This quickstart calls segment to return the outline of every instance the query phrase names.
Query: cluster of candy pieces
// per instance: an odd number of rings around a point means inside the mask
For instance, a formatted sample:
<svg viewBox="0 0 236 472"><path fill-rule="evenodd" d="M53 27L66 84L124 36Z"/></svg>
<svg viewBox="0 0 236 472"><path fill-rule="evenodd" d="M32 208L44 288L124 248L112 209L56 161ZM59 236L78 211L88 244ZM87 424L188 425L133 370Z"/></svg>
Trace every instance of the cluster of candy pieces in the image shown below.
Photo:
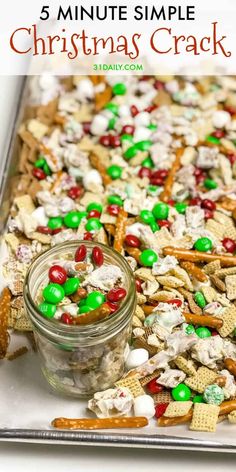
<svg viewBox="0 0 236 472"><path fill-rule="evenodd" d="M83 281L81 277L71 276L62 265L56 264L51 266L48 272L49 283L42 291L43 302L39 304L38 308L44 317L49 318L54 318L58 307L66 296L72 302L77 302L78 306L77 316L79 316L99 309L104 306L109 309L105 315L114 313L119 309L120 303L126 298L126 290L122 287L112 288L106 295L100 291L94 290L89 292L81 286ZM81 267L80 263L91 261L95 268L101 267L104 263L104 256L100 247L94 246L90 256L85 245L81 244L75 252L74 261L79 264L75 268L79 271ZM69 313L63 312L58 320L64 324L76 324L76 318ZM83 274L83 279L85 278Z"/></svg>

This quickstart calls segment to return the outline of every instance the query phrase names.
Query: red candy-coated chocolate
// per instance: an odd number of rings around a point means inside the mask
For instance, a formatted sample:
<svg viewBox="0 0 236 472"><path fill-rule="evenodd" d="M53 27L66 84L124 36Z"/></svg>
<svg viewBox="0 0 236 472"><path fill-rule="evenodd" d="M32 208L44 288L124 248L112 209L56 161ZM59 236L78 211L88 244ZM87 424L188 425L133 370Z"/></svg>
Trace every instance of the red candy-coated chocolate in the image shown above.
<svg viewBox="0 0 236 472"><path fill-rule="evenodd" d="M94 218L100 218L101 214L99 211L94 209L95 210L92 210L88 213L87 218L87 219Z"/></svg>
<svg viewBox="0 0 236 472"><path fill-rule="evenodd" d="M61 232L64 228L65 227L58 227L60 228L56 228L52 230L52 235L55 235Z"/></svg>
<svg viewBox="0 0 236 472"><path fill-rule="evenodd" d="M124 288L118 288L116 289L112 289L108 292L107 297L108 301L113 302L118 302L125 298L127 292L126 291Z"/></svg>
<svg viewBox="0 0 236 472"><path fill-rule="evenodd" d="M46 177L46 175L44 171L40 168L34 167L32 171L33 176L37 178L39 180L44 180Z"/></svg>
<svg viewBox="0 0 236 472"><path fill-rule="evenodd" d="M211 333L212 336L216 336L220 334L215 330L212 330Z"/></svg>
<svg viewBox="0 0 236 472"><path fill-rule="evenodd" d="M113 313L120 307L115 303L113 303L109 301L107 301L106 304L111 309L111 313Z"/></svg>
<svg viewBox="0 0 236 472"><path fill-rule="evenodd" d="M207 209L211 211L215 211L216 210L216 206L215 202L209 199L204 199L201 204L201 207L205 209Z"/></svg>
<svg viewBox="0 0 236 472"><path fill-rule="evenodd" d="M155 416L157 419L163 416L169 404L170 403L158 403L155 407Z"/></svg>
<svg viewBox="0 0 236 472"><path fill-rule="evenodd" d="M136 291L140 293L142 293L142 286L141 286L143 282L139 279L135 279L136 287Z"/></svg>
<svg viewBox="0 0 236 472"><path fill-rule="evenodd" d="M157 224L161 227L165 227L169 228L171 226L171 222L167 220L157 220Z"/></svg>
<svg viewBox="0 0 236 472"><path fill-rule="evenodd" d="M85 257L86 259L87 250L85 245L83 244L81 245L80 245L76 251L75 256L75 262L79 262L84 261Z"/></svg>
<svg viewBox="0 0 236 472"><path fill-rule="evenodd" d="M138 108L134 105L133 104L130 108L131 113L134 118L139 112Z"/></svg>
<svg viewBox="0 0 236 472"><path fill-rule="evenodd" d="M56 283L61 285L65 283L67 279L67 273L65 269L59 265L53 265L49 270L49 278L51 282Z"/></svg>
<svg viewBox="0 0 236 472"><path fill-rule="evenodd" d="M155 171L152 173L152 178L157 178L164 179L166 178L168 174L168 170L164 169L160 169Z"/></svg>
<svg viewBox="0 0 236 472"><path fill-rule="evenodd" d="M200 174L200 175L196 177L196 184L198 185L204 182L206 178L206 174Z"/></svg>
<svg viewBox="0 0 236 472"><path fill-rule="evenodd" d="M102 135L99 139L99 143L105 147L109 147L110 145L110 135Z"/></svg>
<svg viewBox="0 0 236 472"><path fill-rule="evenodd" d="M62 314L60 319L62 323L67 324L72 324L73 319L72 316L68 313L64 313Z"/></svg>
<svg viewBox="0 0 236 472"><path fill-rule="evenodd" d="M84 133L89 134L90 132L91 126L91 122L84 122L83 125L83 129Z"/></svg>
<svg viewBox="0 0 236 472"><path fill-rule="evenodd" d="M169 198L168 203L170 206L174 206L176 202L174 201L176 200L170 199Z"/></svg>
<svg viewBox="0 0 236 472"><path fill-rule="evenodd" d="M214 212L210 210L206 209L204 209L204 217L206 220L211 219L214 217Z"/></svg>
<svg viewBox="0 0 236 472"><path fill-rule="evenodd" d="M149 393L153 394L158 393L159 393L163 390L163 386L157 383L156 379L152 379L146 386L147 389Z"/></svg>
<svg viewBox="0 0 236 472"><path fill-rule="evenodd" d="M229 238L224 238L222 242L223 245L227 252L232 253L234 253L236 249L236 243L233 239Z"/></svg>
<svg viewBox="0 0 236 472"><path fill-rule="evenodd" d="M222 129L218 129L216 130L212 133L210 134L213 136L219 139L223 138L225 135L225 131L221 130Z"/></svg>
<svg viewBox="0 0 236 472"><path fill-rule="evenodd" d="M157 107L156 105L151 105L147 107L147 109L146 107L144 111L150 113L151 113L158 108Z"/></svg>
<svg viewBox="0 0 236 472"><path fill-rule="evenodd" d="M98 247L94 247L92 251L92 261L99 267L103 264L104 260L104 256L102 250Z"/></svg>
<svg viewBox="0 0 236 472"><path fill-rule="evenodd" d="M232 167L235 162L236 160L236 154L232 153L229 153L227 156L231 164Z"/></svg>
<svg viewBox="0 0 236 472"><path fill-rule="evenodd" d="M92 241L93 239L93 234L89 232L85 232L84 235L83 240Z"/></svg>
<svg viewBox="0 0 236 472"><path fill-rule="evenodd" d="M117 216L119 212L120 208L119 206L115 204L110 204L112 205L108 205L107 208L107 212L112 216Z"/></svg>
<svg viewBox="0 0 236 472"><path fill-rule="evenodd" d="M126 134L133 135L135 130L135 127L131 125L126 125L124 126L123 126L122 130L122 134Z"/></svg>
<svg viewBox="0 0 236 472"><path fill-rule="evenodd" d="M74 186L72 187L68 190L67 194L70 198L74 200L82 196L83 192L83 188L78 186Z"/></svg>
<svg viewBox="0 0 236 472"><path fill-rule="evenodd" d="M136 248L139 248L141 244L141 242L138 237L134 236L136 235L128 234L125 238L125 242L128 246Z"/></svg>
<svg viewBox="0 0 236 472"><path fill-rule="evenodd" d="M192 206L200 206L202 201L200 197L194 197L196 198L192 198L189 202L189 205Z"/></svg>
<svg viewBox="0 0 236 472"><path fill-rule="evenodd" d="M151 185L159 186L163 186L164 184L164 180L160 178L151 177L150 182Z"/></svg>
<svg viewBox="0 0 236 472"><path fill-rule="evenodd" d="M114 136L112 136L114 135L110 136L110 145L113 147L119 147L121 145L120 138L118 135Z"/></svg>
<svg viewBox="0 0 236 472"><path fill-rule="evenodd" d="M195 169L193 173L195 177L197 177L203 174L203 170L201 168L195 167Z"/></svg>
<svg viewBox="0 0 236 472"><path fill-rule="evenodd" d="M52 233L52 229L46 226L38 226L36 231L43 234L47 234L51 235Z"/></svg>
<svg viewBox="0 0 236 472"><path fill-rule="evenodd" d="M138 176L141 178L148 177L150 180L152 172L150 168L146 167L141 167L138 173Z"/></svg>
<svg viewBox="0 0 236 472"><path fill-rule="evenodd" d="M159 80L156 80L153 85L155 86L153 87L157 90L163 90L164 88L164 83Z"/></svg>
<svg viewBox="0 0 236 472"><path fill-rule="evenodd" d="M182 302L181 300L176 298L177 299L174 299L170 300L166 303L174 305L178 307L181 307L182 306Z"/></svg>
<svg viewBox="0 0 236 472"><path fill-rule="evenodd" d="M225 106L224 109L226 111L231 115L235 115L236 113L236 108L235 108L232 106Z"/></svg>

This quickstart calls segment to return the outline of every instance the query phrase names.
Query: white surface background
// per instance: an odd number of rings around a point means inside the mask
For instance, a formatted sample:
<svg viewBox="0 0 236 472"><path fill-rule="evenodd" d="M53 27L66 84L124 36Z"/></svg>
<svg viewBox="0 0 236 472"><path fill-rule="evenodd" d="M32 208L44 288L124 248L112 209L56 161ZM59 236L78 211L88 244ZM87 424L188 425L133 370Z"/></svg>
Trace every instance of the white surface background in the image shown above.
<svg viewBox="0 0 236 472"><path fill-rule="evenodd" d="M165 471L183 472L191 470L191 472L208 471L208 472L229 471L235 471L236 456L232 454L221 454L197 452L194 453L186 452L132 449L89 447L71 446L0 443L0 470L3 472L33 472L49 472L56 470L56 472L119 472L123 469L133 472L142 472ZM0 77L0 156L6 143L11 115L14 104L17 82L14 77ZM0 410L5 407L2 404Z"/></svg>

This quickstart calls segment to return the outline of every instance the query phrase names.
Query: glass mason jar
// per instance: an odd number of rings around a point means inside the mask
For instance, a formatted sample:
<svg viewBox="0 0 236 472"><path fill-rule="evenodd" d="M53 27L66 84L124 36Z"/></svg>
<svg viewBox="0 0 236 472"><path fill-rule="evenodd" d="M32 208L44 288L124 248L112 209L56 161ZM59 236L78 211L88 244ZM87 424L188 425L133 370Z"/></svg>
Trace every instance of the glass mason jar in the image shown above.
<svg viewBox="0 0 236 472"><path fill-rule="evenodd" d="M24 299L25 307L33 325L33 330L41 361L41 365L43 373L50 385L58 392L76 397L87 397L98 391L104 390L110 387L123 375L126 350L131 330L131 322L136 306L136 289L132 272L126 260L117 252L105 245L88 241L71 241L56 246L40 255L32 263L27 274L24 287ZM48 282L48 268L60 259L74 260L75 251L82 242L90 253L95 245L102 249L104 256L104 265L112 264L118 266L123 273L124 283L127 293L126 297L116 312L108 317L96 323L87 325L69 325L63 324L54 319L49 319L42 316L35 302L40 291Z"/></svg>

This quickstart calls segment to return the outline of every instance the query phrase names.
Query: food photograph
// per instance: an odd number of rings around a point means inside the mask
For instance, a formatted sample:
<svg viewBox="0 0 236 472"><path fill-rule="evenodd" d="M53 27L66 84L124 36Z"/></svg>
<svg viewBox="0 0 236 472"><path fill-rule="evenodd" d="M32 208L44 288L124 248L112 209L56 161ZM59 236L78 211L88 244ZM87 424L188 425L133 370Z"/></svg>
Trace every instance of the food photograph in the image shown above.
<svg viewBox="0 0 236 472"><path fill-rule="evenodd" d="M11 121L1 135L0 192L0 361L1 382L0 450L6 470L31 470L34 462L47 471L54 460L60 461L59 470L95 470L105 470L103 463L115 471L130 464L137 472L159 464L165 471L194 469L197 454L202 468L221 471L224 461L226 470L233 470L236 446L236 76L232 73L206 73L204 68L197 73L182 71L153 72L123 67L89 67L85 61L84 69L70 73L64 69L0 77L3 121L6 109ZM193 21L194 9L189 7L187 20L179 6L175 13L183 21ZM23 55L16 46L15 32L11 35L10 47ZM48 7L43 6L40 20L47 20ZM229 49L214 38L222 53ZM145 20L156 21L156 9L154 16ZM64 9L64 21L69 19Z"/></svg>

